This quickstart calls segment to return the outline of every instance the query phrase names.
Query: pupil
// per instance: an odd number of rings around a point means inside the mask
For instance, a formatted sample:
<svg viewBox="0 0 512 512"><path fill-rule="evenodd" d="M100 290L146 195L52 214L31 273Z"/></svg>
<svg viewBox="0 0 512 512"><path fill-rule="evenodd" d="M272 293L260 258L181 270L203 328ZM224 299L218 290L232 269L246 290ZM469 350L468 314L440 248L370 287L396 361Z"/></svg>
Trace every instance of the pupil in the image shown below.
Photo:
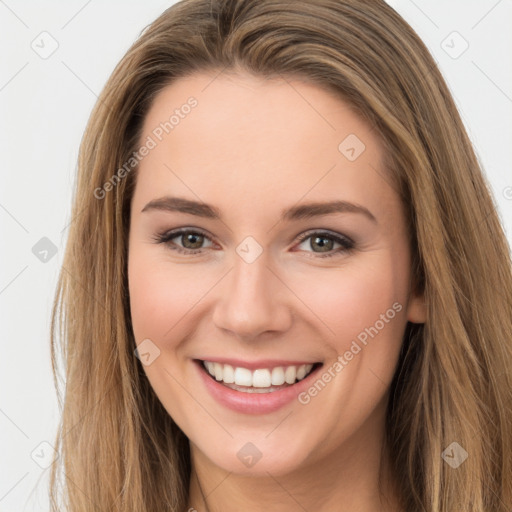
<svg viewBox="0 0 512 512"><path fill-rule="evenodd" d="M196 246L201 246L203 237L202 235L194 234L188 234L184 236L184 241L183 245L187 248L194 249L199 247ZM192 247L188 246L189 242L193 245Z"/></svg>
<svg viewBox="0 0 512 512"><path fill-rule="evenodd" d="M332 250L331 244L332 246L333 241L325 237L315 237L312 241L311 245L314 250L313 243L317 244L320 248L320 252L327 252L331 250ZM327 240L329 241L326 243L318 242L320 241L324 241Z"/></svg>

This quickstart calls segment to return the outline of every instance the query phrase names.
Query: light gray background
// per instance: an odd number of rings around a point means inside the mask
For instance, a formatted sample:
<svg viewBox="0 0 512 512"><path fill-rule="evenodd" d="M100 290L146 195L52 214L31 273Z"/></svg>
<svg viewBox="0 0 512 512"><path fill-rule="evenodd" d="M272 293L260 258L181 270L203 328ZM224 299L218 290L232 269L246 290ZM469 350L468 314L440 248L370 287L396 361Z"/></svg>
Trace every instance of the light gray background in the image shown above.
<svg viewBox="0 0 512 512"><path fill-rule="evenodd" d="M70 221L71 195L80 140L91 110L102 87L115 66L143 28L173 3L158 0L101 2L97 0L45 1L0 0L0 130L1 158L0 223L2 236L0 274L1 347L0 358L0 512L49 510L47 495L48 462L59 416L51 373L49 346L49 315ZM512 239L512 174L511 170L512 114L512 2L508 0L394 0L390 1L428 45L450 86L493 190L510 243ZM32 249L45 236L56 246L56 255L34 254ZM56 43L58 47L52 55L45 55Z"/></svg>

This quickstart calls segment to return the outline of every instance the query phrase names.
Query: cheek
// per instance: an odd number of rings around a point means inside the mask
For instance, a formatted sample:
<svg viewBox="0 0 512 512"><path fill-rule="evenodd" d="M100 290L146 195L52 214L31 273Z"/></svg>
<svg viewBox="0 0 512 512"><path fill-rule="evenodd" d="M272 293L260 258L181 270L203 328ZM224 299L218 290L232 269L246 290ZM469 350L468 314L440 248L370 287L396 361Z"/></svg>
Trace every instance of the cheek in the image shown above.
<svg viewBox="0 0 512 512"><path fill-rule="evenodd" d="M332 410L328 420L332 428L332 433L325 437L325 445L331 448L339 442L340 437L348 436L360 427L380 402L392 380L398 359L406 323L406 311L408 275L404 270L404 260L392 252L382 251L366 256L356 265L347 265L338 271L330 270L324 280L317 274L314 279L310 278L303 280L298 296L307 297L307 305L327 328L322 330L328 334L324 341L330 346L332 356L316 381L299 399L304 406L304 415L319 416L327 410ZM339 403L339 408L332 411L333 402Z"/></svg>
<svg viewBox="0 0 512 512"><path fill-rule="evenodd" d="M156 266L149 264L135 254L130 257L128 272L131 315L135 338L137 343L146 338L160 341L165 332L170 329L175 322L176 306L179 302L179 281L171 284L166 277Z"/></svg>
<svg viewBox="0 0 512 512"><path fill-rule="evenodd" d="M190 403L179 382L183 380L184 370L183 361L180 355L181 340L186 340L191 331L191 322L201 307L194 307L209 288L202 279L197 279L197 271L192 270L192 266L184 266L178 270L170 271L173 265L163 256L139 246L131 250L128 265L128 276L131 314L134 337L137 345L149 338L158 348L160 352L150 364L144 364L143 369L155 393L170 415L186 430L190 428L188 423Z"/></svg>
<svg viewBox="0 0 512 512"><path fill-rule="evenodd" d="M176 339L175 333L200 300L214 284L214 280L211 275L203 275L190 265L177 265L168 261L160 255L156 257L148 251L134 249L130 254L128 273L131 315L135 338L138 342L143 339L148 338L156 340L162 346L170 339Z"/></svg>
<svg viewBox="0 0 512 512"><path fill-rule="evenodd" d="M358 337L364 339L365 330L375 325L380 329L383 321L391 337L396 333L400 334L404 321L394 321L396 317L400 318L404 316L407 294L408 276L403 273L403 262L396 260L394 255L381 252L370 255L356 264L329 270L323 275L316 273L310 276L302 276L294 287L298 296L306 298L305 302L313 313L325 326L331 344L338 354L350 348L350 342Z"/></svg>

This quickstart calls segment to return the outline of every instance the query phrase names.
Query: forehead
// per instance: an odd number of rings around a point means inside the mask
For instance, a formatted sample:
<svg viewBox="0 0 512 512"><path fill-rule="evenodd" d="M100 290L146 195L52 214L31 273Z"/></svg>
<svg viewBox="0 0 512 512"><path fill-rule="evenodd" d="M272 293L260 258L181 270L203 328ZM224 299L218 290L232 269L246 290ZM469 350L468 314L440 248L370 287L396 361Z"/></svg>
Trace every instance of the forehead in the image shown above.
<svg viewBox="0 0 512 512"><path fill-rule="evenodd" d="M368 124L358 116L350 106L332 93L316 85L292 79L267 79L247 74L198 73L179 79L162 90L156 97L144 121L141 143L152 138L154 146L140 162L137 179L139 191L148 200L164 193L181 192L185 196L208 194L209 202L222 203L229 199L230 204L241 206L245 204L262 205L262 200L295 203L307 194L307 200L340 199L340 195L350 196L355 201L390 200L389 193L383 188L382 149L379 140Z"/></svg>
<svg viewBox="0 0 512 512"><path fill-rule="evenodd" d="M173 140L191 147L213 146L234 156L240 152L261 158L266 154L273 157L281 155L290 158L289 150L302 158L306 153L323 152L338 158L339 154L338 144L348 135L359 136L361 143L375 147L377 143L369 128L350 106L332 93L315 85L291 79L270 79L242 73L215 74L197 73L191 76L179 79L162 90L156 97L144 122L144 133L149 134L161 127L165 131L161 135L172 144ZM195 107L187 107L192 97L195 101ZM164 126L170 119L172 126ZM276 142L280 143L276 152Z"/></svg>

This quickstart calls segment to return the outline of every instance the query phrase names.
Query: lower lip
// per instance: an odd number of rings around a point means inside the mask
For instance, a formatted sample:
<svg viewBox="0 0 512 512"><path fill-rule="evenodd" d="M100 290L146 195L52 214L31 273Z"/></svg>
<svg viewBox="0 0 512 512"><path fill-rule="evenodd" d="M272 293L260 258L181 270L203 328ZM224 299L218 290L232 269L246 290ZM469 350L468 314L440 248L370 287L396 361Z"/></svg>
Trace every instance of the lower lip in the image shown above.
<svg viewBox="0 0 512 512"><path fill-rule="evenodd" d="M265 414L275 412L296 399L298 395L309 387L310 383L321 367L321 365L316 368L304 379L290 386L284 388L280 390L268 393L250 393L237 391L225 386L212 378L206 371L201 361L196 360L194 361L206 387L214 399L222 405L234 411L249 414Z"/></svg>

